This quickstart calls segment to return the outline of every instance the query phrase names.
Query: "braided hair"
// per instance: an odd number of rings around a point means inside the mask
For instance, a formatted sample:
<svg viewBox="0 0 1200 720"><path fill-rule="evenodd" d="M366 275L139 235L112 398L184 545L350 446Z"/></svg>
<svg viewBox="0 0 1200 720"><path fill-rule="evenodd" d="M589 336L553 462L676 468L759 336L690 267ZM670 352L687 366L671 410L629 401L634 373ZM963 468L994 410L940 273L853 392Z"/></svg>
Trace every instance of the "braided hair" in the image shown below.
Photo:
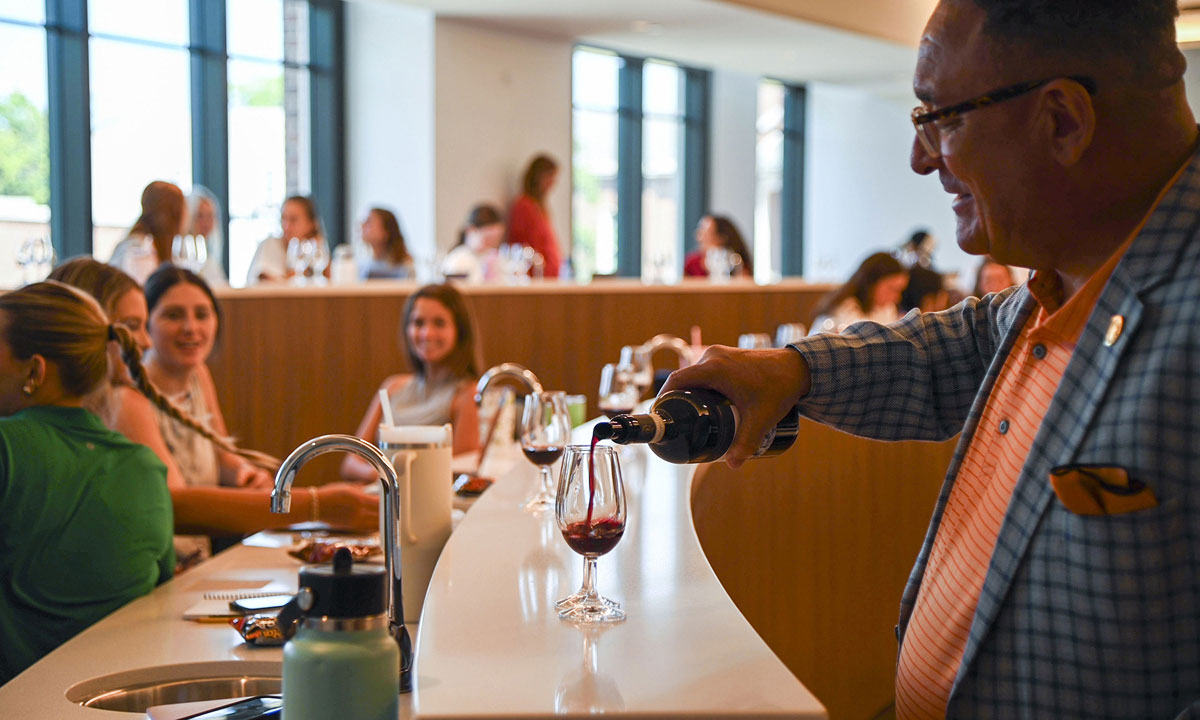
<svg viewBox="0 0 1200 720"><path fill-rule="evenodd" d="M64 391L79 398L88 395L105 385L109 376L108 344L111 340L118 344L122 360L128 367L136 389L163 411L223 449L244 458L256 466L273 471L280 465L279 460L264 454L238 448L230 439L219 436L176 406L159 391L148 378L141 360L141 352L131 331L122 325L111 323L96 299L74 287L53 279L28 285L0 297L0 311L4 317L4 338L16 358L23 360L37 354L57 364Z"/></svg>

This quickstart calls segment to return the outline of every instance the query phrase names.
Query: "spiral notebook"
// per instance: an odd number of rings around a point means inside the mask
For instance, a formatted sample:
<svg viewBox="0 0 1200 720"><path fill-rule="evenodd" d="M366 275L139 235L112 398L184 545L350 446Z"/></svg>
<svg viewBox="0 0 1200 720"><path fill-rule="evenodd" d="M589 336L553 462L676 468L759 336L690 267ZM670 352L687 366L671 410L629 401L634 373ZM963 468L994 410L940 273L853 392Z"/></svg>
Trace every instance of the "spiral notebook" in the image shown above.
<svg viewBox="0 0 1200 720"><path fill-rule="evenodd" d="M248 591L215 591L205 593L201 599L185 611L183 615L183 619L201 622L219 622L243 615L239 611L231 609L230 602L234 600L262 597L281 594L295 594L295 589L273 584L265 588Z"/></svg>

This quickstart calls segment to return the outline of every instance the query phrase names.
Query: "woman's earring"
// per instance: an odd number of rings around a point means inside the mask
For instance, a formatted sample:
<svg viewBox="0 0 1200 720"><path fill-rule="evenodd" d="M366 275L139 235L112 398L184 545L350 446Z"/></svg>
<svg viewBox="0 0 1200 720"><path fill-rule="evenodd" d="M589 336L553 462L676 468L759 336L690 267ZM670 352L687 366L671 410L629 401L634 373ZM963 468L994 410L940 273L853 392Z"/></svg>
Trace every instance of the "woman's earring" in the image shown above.
<svg viewBox="0 0 1200 720"><path fill-rule="evenodd" d="M31 380L22 387L22 392L27 396L32 396L36 390L36 386L32 380Z"/></svg>

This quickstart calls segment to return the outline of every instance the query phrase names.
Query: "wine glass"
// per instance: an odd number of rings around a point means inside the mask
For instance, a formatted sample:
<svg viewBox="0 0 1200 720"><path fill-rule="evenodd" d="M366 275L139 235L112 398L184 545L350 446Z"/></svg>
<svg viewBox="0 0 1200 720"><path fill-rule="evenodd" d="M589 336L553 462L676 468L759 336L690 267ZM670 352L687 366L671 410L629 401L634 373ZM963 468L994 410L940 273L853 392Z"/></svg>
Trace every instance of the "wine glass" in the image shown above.
<svg viewBox="0 0 1200 720"><path fill-rule="evenodd" d="M552 508L555 498L555 488L550 466L560 459L570 436L570 420L564 391L530 393L525 398L521 424L521 445L526 458L540 468L541 488L537 494L525 504L525 509L532 512L541 512Z"/></svg>
<svg viewBox="0 0 1200 720"><path fill-rule="evenodd" d="M584 623L617 622L626 618L618 602L600 596L596 588L596 562L598 557L612 550L623 536L626 517L626 503L618 455L614 446L571 445L566 448L555 504L556 520L566 542L577 553L583 555L585 560L582 586L576 596L581 596L578 602L560 603L559 618Z"/></svg>
<svg viewBox="0 0 1200 720"><path fill-rule="evenodd" d="M643 346L624 346L621 351L619 369L623 369L630 374L631 381L637 387L639 400L652 387L654 378L654 371L651 361L650 354Z"/></svg>
<svg viewBox="0 0 1200 720"><path fill-rule="evenodd" d="M641 393L635 379L634 374L628 366L609 363L602 367L598 401L598 407L605 415L611 418L617 415L631 413L641 397Z"/></svg>
<svg viewBox="0 0 1200 720"><path fill-rule="evenodd" d="M302 239L294 237L288 240L287 244L285 264L290 276L297 282L301 282L307 273L307 260L302 245Z"/></svg>
<svg viewBox="0 0 1200 720"><path fill-rule="evenodd" d="M319 283L324 281L324 274L326 269L330 263L330 254L326 243L323 239L315 238L309 239L309 264L313 279Z"/></svg>

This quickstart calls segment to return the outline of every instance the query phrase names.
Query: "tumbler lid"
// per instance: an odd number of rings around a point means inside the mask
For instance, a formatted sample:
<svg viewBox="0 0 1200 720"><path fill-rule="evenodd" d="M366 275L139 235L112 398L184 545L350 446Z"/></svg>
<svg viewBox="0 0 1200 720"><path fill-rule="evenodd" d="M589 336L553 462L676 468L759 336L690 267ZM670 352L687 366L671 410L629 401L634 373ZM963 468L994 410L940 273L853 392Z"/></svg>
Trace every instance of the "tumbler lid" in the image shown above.
<svg viewBox="0 0 1200 720"><path fill-rule="evenodd" d="M337 549L331 564L307 565L301 568L299 575L299 604L304 616L321 616L339 618L363 617L382 614L385 610L386 569L382 565L370 564L355 564L351 552L345 547Z"/></svg>

